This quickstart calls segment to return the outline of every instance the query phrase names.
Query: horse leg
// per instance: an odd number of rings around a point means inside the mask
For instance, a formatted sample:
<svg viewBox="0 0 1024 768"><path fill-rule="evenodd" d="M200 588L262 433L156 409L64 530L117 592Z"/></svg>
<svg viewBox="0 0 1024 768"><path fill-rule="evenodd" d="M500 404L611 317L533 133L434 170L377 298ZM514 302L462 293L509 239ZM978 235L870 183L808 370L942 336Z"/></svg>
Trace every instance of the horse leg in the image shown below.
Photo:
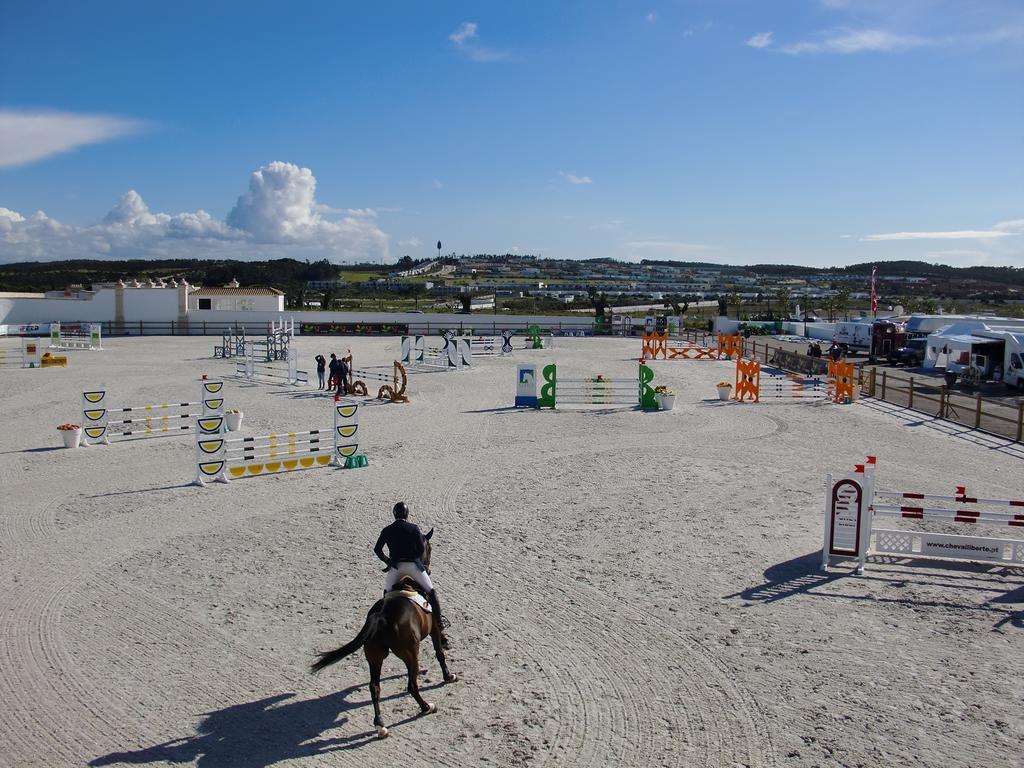
<svg viewBox="0 0 1024 768"><path fill-rule="evenodd" d="M430 636L432 642L436 657L439 663L445 683L452 683L457 681L457 676L451 673L448 668L446 662L446 658L442 643L440 629L436 621L432 618Z"/></svg>
<svg viewBox="0 0 1024 768"><path fill-rule="evenodd" d="M370 672L370 682L369 686L374 712L374 724L377 728L378 738L384 739L389 735L389 731L384 725L380 710L380 684L382 664L387 654L387 650L367 645L364 649Z"/></svg>
<svg viewBox="0 0 1024 768"><path fill-rule="evenodd" d="M418 684L419 663L418 654L418 643L412 650L406 649L401 653L396 652L405 663L407 668L408 678L408 691L416 701L420 708L422 714L428 714L433 712L437 709L434 704L429 703L424 700L419 691Z"/></svg>

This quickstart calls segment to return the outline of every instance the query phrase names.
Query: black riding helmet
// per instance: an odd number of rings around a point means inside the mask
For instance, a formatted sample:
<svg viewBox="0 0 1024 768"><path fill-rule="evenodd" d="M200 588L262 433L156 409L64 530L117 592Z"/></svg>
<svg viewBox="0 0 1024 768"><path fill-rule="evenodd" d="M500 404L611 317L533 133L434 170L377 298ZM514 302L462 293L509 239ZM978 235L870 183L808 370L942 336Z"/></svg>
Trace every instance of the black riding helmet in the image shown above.
<svg viewBox="0 0 1024 768"><path fill-rule="evenodd" d="M401 519L403 520L408 519L409 514L409 510L405 502L397 502L393 508L393 512L395 519Z"/></svg>

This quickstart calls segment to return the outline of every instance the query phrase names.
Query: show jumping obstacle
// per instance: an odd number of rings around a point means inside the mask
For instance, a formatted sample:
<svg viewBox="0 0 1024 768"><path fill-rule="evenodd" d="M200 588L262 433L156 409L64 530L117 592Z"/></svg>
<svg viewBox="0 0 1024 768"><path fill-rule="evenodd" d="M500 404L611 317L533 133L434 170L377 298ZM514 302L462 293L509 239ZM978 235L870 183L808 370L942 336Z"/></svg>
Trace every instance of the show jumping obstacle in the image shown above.
<svg viewBox="0 0 1024 768"><path fill-rule="evenodd" d="M956 486L954 495L911 492L881 491L875 489L875 457L869 456L866 463L856 466L853 474L835 479L830 473L826 479L822 569L827 570L834 560L853 559L857 561L857 573L863 573L868 555L898 555L956 560L978 560L1001 565L1024 566L1024 538L1000 538L971 535L953 535L919 530L875 528L876 519L902 519L924 523L962 524L974 527L983 526L1024 528L1024 501L970 497L965 486Z"/></svg>
<svg viewBox="0 0 1024 768"><path fill-rule="evenodd" d="M642 359L691 360L717 360L723 358L738 358L741 354L743 338L736 334L718 334L717 345L707 346L675 340L669 340L667 332L644 331L642 335Z"/></svg>
<svg viewBox="0 0 1024 768"><path fill-rule="evenodd" d="M222 334L222 345L214 347L214 358L221 358L244 357L245 353L246 337L244 328L240 331L227 331Z"/></svg>
<svg viewBox="0 0 1024 768"><path fill-rule="evenodd" d="M373 369L355 368L351 351L346 358L341 358L348 363L347 386L348 393L356 395L369 396L369 387L366 382L371 381L387 382L379 386L376 399L389 400L393 402L408 403L409 399L406 393L408 378L407 373L403 365L397 361L393 361L393 370L391 374L385 373L385 369Z"/></svg>
<svg viewBox="0 0 1024 768"><path fill-rule="evenodd" d="M292 347L289 351L285 367L275 367L261 359L257 359L254 342L248 342L244 361L236 362L236 368L235 375L254 382L259 378L277 380L291 386L305 386L309 384L308 371L298 370L297 350Z"/></svg>
<svg viewBox="0 0 1024 768"><path fill-rule="evenodd" d="M201 486L213 481L226 483L233 479L331 466L347 468L366 466L366 456L358 454L359 405L342 401L336 397L333 405L334 427L249 437L229 438L222 437L222 427L212 419L197 421L196 439L197 473L193 484Z"/></svg>
<svg viewBox="0 0 1024 768"><path fill-rule="evenodd" d="M290 359L291 341L294 335L294 319L284 320L283 318L279 321L271 321L271 325L264 340L250 342L250 350L258 359L264 362L284 361Z"/></svg>
<svg viewBox="0 0 1024 768"><path fill-rule="evenodd" d="M542 332L538 324L529 326L526 337L526 349L542 349L546 346L549 348L553 347L552 341L553 337L549 335L548 340L548 344L546 345L542 336Z"/></svg>
<svg viewBox="0 0 1024 768"><path fill-rule="evenodd" d="M449 370L460 370L471 366L472 352L467 338L455 336L454 332L448 331L442 336L444 343L441 347L428 346L424 336L401 336L401 363L407 366L421 368L437 368Z"/></svg>
<svg viewBox="0 0 1024 768"><path fill-rule="evenodd" d="M214 357L218 358L247 357L251 352L258 361L265 362L284 361L288 360L291 347L291 341L295 335L294 319L284 320L283 318L278 321L272 321L264 339L247 339L244 326L240 332L232 331L224 332L222 336L222 344L214 347Z"/></svg>
<svg viewBox="0 0 1024 768"><path fill-rule="evenodd" d="M218 424L223 424L224 398L222 392L225 382L218 380L208 380L204 377L201 383L201 401L113 408L105 407L107 390L88 391L82 393L83 432L82 445L108 444L113 440L176 435L196 429L196 422L205 423L212 418L219 419ZM129 418L111 419L111 414L130 414Z"/></svg>
<svg viewBox="0 0 1024 768"><path fill-rule="evenodd" d="M763 400L778 402L782 401L795 402L828 401L836 403L852 402L854 398L854 365L850 363L829 361L827 380L805 377L771 369L764 373L759 361L740 358L736 359L735 390L732 399L742 402L746 401L759 402Z"/></svg>
<svg viewBox="0 0 1024 768"><path fill-rule="evenodd" d="M9 349L0 349L0 368L6 369L17 368L33 368L66 367L68 360L67 356L59 355L54 355L49 352L42 352L39 339L22 337L20 347Z"/></svg>
<svg viewBox="0 0 1024 768"><path fill-rule="evenodd" d="M602 374L581 378L559 378L556 364L549 364L542 369L542 383L538 396L537 387L536 367L527 363L518 367L515 407L554 408L565 405L631 405L644 410L657 410L657 405L651 383L654 377L653 370L640 360L637 379L607 379Z"/></svg>
<svg viewBox="0 0 1024 768"><path fill-rule="evenodd" d="M507 356L513 353L512 339L515 333L513 330L503 330L500 337L468 336L461 338L468 340L471 356Z"/></svg>
<svg viewBox="0 0 1024 768"><path fill-rule="evenodd" d="M50 323L50 348L62 350L83 350L98 351L102 350L101 341L101 324L89 324L87 333L79 326L77 330L66 331L62 329L60 322Z"/></svg>

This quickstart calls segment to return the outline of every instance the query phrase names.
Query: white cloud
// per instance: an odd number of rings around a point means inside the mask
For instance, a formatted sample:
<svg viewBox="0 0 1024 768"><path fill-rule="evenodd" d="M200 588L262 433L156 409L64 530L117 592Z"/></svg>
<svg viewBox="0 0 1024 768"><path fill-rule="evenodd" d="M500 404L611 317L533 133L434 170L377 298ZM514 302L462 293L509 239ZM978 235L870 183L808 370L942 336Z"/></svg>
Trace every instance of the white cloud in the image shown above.
<svg viewBox="0 0 1024 768"><path fill-rule="evenodd" d="M439 180L435 178L432 181L432 185L434 189L439 190L443 188L443 183Z"/></svg>
<svg viewBox="0 0 1024 768"><path fill-rule="evenodd" d="M653 12L649 12L645 17L645 19L648 23L652 23L656 22L657 18L657 14Z"/></svg>
<svg viewBox="0 0 1024 768"><path fill-rule="evenodd" d="M0 168L24 165L85 145L104 142L112 139L137 133L146 127L145 122L107 115L82 115L58 112L32 112L8 110L0 110Z"/></svg>
<svg viewBox="0 0 1024 768"><path fill-rule="evenodd" d="M25 221L25 218L20 214L15 211L2 207L0 207L0 232L4 226L10 227L13 224Z"/></svg>
<svg viewBox="0 0 1024 768"><path fill-rule="evenodd" d="M993 229L998 231L1017 234L1024 234L1024 219L1018 219L998 223L992 227Z"/></svg>
<svg viewBox="0 0 1024 768"><path fill-rule="evenodd" d="M408 239L399 241L399 245L403 247L416 248L420 247L422 243L418 238L414 237Z"/></svg>
<svg viewBox="0 0 1024 768"><path fill-rule="evenodd" d="M449 34L448 38L453 44L455 48L472 61L481 62L492 62L507 59L508 55L506 52L483 46L477 42L478 38L478 25L474 22L464 22L455 31Z"/></svg>
<svg viewBox="0 0 1024 768"><path fill-rule="evenodd" d="M818 40L798 42L782 46L780 50L791 55L825 53L852 54L866 52L898 52L935 44L940 41L914 35L902 34L881 29L841 29L824 32Z"/></svg>
<svg viewBox="0 0 1024 768"><path fill-rule="evenodd" d="M478 26L476 23L468 22L464 22L457 30L449 35L449 39L457 45L461 45L471 39L476 38Z"/></svg>
<svg viewBox="0 0 1024 768"><path fill-rule="evenodd" d="M226 220L230 226L249 232L256 238L265 242L291 242L312 238L323 221L319 212L314 208L315 180L310 169L298 167L292 164L276 161L252 173L248 191L238 198L236 205L229 213Z"/></svg>
<svg viewBox="0 0 1024 768"><path fill-rule="evenodd" d="M746 41L746 45L755 48L760 49L768 47L773 43L773 32L770 31L756 34Z"/></svg>
<svg viewBox="0 0 1024 768"><path fill-rule="evenodd" d="M147 226L166 223L171 218L166 214L154 215L149 211L148 207L140 195L134 190L128 190L120 199L113 209L103 218L103 223L116 226L129 227Z"/></svg>
<svg viewBox="0 0 1024 768"><path fill-rule="evenodd" d="M583 175L578 175L573 172L566 172L559 170L558 174L570 184L575 185L585 185L594 183L589 176Z"/></svg>
<svg viewBox="0 0 1024 768"><path fill-rule="evenodd" d="M699 33L703 33L709 31L714 25L714 21L708 20L703 23L692 25L683 31L682 36L685 37L691 37Z"/></svg>
<svg viewBox="0 0 1024 768"><path fill-rule="evenodd" d="M939 231L933 232L902 232L868 235L859 239L864 242L912 240L946 240L975 239L980 240L1000 238L1013 235L1017 233L992 229L988 230Z"/></svg>
<svg viewBox="0 0 1024 768"><path fill-rule="evenodd" d="M43 260L74 258L226 258L259 259L276 257L313 258L378 259L388 257L388 236L378 227L375 209L348 209L335 218L325 218L324 210L333 210L315 201L316 180L309 169L275 161L252 173L248 191L241 195L225 222L202 210L173 214L152 212L135 189L128 191L99 223L86 227L62 224L40 211L27 218L7 208L0 208L0 261Z"/></svg>

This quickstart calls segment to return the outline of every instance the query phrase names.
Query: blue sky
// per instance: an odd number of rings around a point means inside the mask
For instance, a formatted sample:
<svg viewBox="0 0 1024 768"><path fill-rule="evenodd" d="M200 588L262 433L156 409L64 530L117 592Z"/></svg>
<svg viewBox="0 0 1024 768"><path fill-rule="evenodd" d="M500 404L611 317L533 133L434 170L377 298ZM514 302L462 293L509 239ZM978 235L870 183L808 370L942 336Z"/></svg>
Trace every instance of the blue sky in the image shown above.
<svg viewBox="0 0 1024 768"><path fill-rule="evenodd" d="M440 238L446 252L522 252L554 257L672 258L730 263L787 262L821 266L909 258L943 263L1024 265L1024 9L1020 1L856 0L708 2L349 3L38 2L8 5L0 30L0 259L167 256L394 260L404 254L427 258Z"/></svg>

